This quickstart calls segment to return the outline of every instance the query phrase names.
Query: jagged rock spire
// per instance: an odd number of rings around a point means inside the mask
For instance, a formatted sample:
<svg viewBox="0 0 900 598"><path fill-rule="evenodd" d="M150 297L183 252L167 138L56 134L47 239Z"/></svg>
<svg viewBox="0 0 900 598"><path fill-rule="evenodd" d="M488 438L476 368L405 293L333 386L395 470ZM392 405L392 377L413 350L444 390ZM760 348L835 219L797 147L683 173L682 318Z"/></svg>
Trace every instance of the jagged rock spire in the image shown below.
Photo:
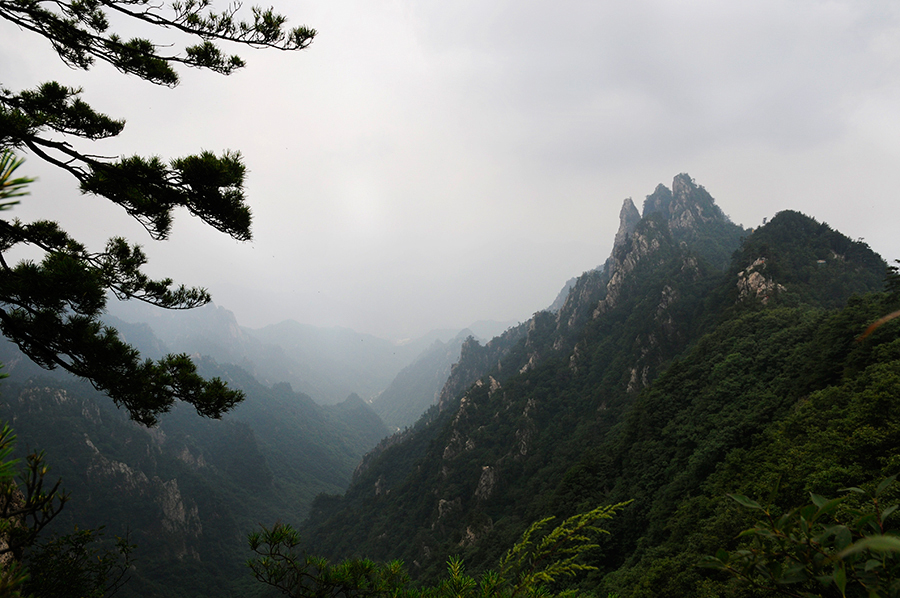
<svg viewBox="0 0 900 598"><path fill-rule="evenodd" d="M619 215L620 223L619 228L616 234L613 247L613 255L617 249L624 244L628 236L632 234L640 220L641 216L630 197L625 199Z"/></svg>

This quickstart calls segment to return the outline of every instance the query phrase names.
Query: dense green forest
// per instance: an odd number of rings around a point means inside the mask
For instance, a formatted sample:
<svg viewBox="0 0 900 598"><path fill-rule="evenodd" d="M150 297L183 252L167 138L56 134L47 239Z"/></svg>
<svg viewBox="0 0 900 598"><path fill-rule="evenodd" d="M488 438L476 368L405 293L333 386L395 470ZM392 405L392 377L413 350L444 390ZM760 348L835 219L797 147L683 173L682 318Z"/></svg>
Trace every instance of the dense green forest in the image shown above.
<svg viewBox="0 0 900 598"><path fill-rule="evenodd" d="M86 383L44 376L21 379L14 375L0 383L0 419L11 424L19 439L12 456L23 459L33 451L44 451L48 484L59 479L70 500L42 533L42 541L80 529L103 529L106 538L96 546L108 548L116 537L128 537L135 546L126 582L116 596L163 596L253 595L259 591L245 565L247 558L246 537L260 522L304 518L316 493L339 492L346 486L361 456L388 432L386 426L357 396L337 405L320 406L285 383L266 388L237 366L221 366L203 359L197 361L202 374L218 375L245 393L248 399L221 420L200 419L187 405L179 404L151 430L138 425Z"/></svg>
<svg viewBox="0 0 900 598"><path fill-rule="evenodd" d="M586 273L575 285L559 313L539 312L528 324L528 333L488 368L474 385L368 461L344 496L319 496L302 531L305 548L335 558L403 559L414 579L433 584L443 576L448 555L459 555L475 573L494 566L530 523L548 516L568 517L601 505L633 501L607 524L609 532L585 560L597 568L574 582L580 590L623 596L739 596L748 582L699 566L705 556L741 547L740 532L752 526L754 513L727 497L728 493L755 497L779 513L808 503L810 494L833 497L849 486L873 490L881 480L898 473L894 415L898 366L897 322L885 323L863 340L856 340L868 325L898 308L897 294L883 292L887 265L867 247L802 214L782 211L766 225L737 239L720 211L684 230L672 224L703 212L705 192L684 175L676 180L674 197L658 189L646 202L643 218L614 250L605 272ZM730 239L734 256L724 271L707 258L712 248L727 247Z"/></svg>

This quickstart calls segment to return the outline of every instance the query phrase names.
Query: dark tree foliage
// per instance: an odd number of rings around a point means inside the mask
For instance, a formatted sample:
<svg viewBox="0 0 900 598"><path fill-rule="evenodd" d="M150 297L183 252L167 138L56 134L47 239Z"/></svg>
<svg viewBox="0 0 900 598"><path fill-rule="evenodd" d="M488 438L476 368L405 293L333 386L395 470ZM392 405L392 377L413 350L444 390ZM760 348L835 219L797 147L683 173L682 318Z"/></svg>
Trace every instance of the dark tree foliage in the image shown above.
<svg viewBox="0 0 900 598"><path fill-rule="evenodd" d="M885 277L885 290L890 296L892 300L897 301L900 297L900 268L896 265L889 265ZM895 264L900 264L900 260L895 260Z"/></svg>
<svg viewBox="0 0 900 598"><path fill-rule="evenodd" d="M898 504L884 504L888 488L897 476L892 476L885 480L871 493L857 487L844 488L845 496L830 500L817 494L811 494L812 503L779 516L770 509L743 495L730 495L733 499L744 507L762 514L755 526L741 533L741 537L749 539L745 548L731 552L721 549L701 561L701 565L726 572L745 586L759 589L771 594L799 598L814 596L844 598L851 596L886 598L900 595L900 560L897 556L900 545L893 522L886 521L897 510ZM862 508L846 505L850 493L867 498Z"/></svg>
<svg viewBox="0 0 900 598"><path fill-rule="evenodd" d="M119 299L136 299L168 309L190 309L211 300L205 289L174 286L171 279L153 280L141 271L147 259L141 248L119 237L111 238L102 251L92 251L68 235L57 223L45 220L25 224L17 219L0 219L0 331L38 364L49 369L60 367L89 380L141 423L150 425L178 399L191 403L204 416L217 417L243 399L241 393L228 389L222 381L201 379L187 355L170 355L157 362L142 361L137 351L120 340L115 330L100 322L109 292ZM81 191L109 199L138 221L155 240L165 240L170 233L173 208L182 207L211 226L239 240L251 239L251 215L243 194L245 169L239 152L207 153L164 161L158 157L104 158L77 150L67 139L99 140L119 135L126 123L95 110L80 98L81 90L52 81L16 93L0 86L0 140L2 199L21 195L28 179L12 179L12 171L21 163L12 153L25 150L75 176ZM175 64L203 68L226 75L245 65L239 56L224 54L218 43L231 42L255 48L304 49L316 34L309 27L285 28L286 17L254 6L248 22L237 19L238 2L217 13L207 0L174 1L170 6L145 0L60 0L0 0L0 19L46 38L67 66L88 70L99 60L156 85L175 86L178 82ZM109 28L111 14L151 27L174 30L197 42L178 53L148 38L123 39ZM18 246L30 246L44 252L42 261L9 264L5 257Z"/></svg>
<svg viewBox="0 0 900 598"><path fill-rule="evenodd" d="M4 425L0 431L0 539L0 558L20 560L24 549L33 544L40 531L58 514L67 500L67 496L59 490L60 481L52 485L45 483L45 476L48 470L42 453L33 453L28 456L24 470L19 472L19 461L9 458L17 438L9 425ZM15 480L20 477L21 484Z"/></svg>
<svg viewBox="0 0 900 598"><path fill-rule="evenodd" d="M103 530L80 530L76 529L73 533L61 536L57 535L32 549L27 558L27 565L32 574L24 585L27 595L37 598L102 598L113 595L129 579L128 572L133 563L132 553L135 548L126 536L117 538L113 548L102 547Z"/></svg>
<svg viewBox="0 0 900 598"><path fill-rule="evenodd" d="M828 308L838 308L843 306L849 296L854 293L878 291L882 289L885 269L885 262L861 240L854 241L828 226L798 212L786 210L779 213L747 239L739 250L737 263L744 267L761 257L765 260L764 274L788 289L782 300L794 306L803 303Z"/></svg>
<svg viewBox="0 0 900 598"><path fill-rule="evenodd" d="M379 563L366 559L347 559L332 565L327 559L311 555L302 550L300 536L291 526L279 523L248 536L251 549L256 556L247 563L257 580L277 589L290 598L551 598L556 595L573 597L571 592L554 592L556 582L597 568L584 562L584 557L597 547L597 539L609 533L601 525L627 506L627 502L613 505L601 506L568 518L551 531L545 529L553 517L546 517L531 524L512 547L500 558L496 568L482 573L480 581L464 573L463 559L455 555L448 559L446 573L435 584L412 588L408 587L409 577L401 561Z"/></svg>

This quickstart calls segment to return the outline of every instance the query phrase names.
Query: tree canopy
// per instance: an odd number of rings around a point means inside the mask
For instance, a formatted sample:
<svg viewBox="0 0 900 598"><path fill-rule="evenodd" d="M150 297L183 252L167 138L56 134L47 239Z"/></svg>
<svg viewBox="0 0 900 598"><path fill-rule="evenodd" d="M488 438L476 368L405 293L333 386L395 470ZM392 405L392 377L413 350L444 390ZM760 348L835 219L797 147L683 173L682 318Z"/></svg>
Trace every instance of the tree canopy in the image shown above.
<svg viewBox="0 0 900 598"><path fill-rule="evenodd" d="M134 419L149 426L178 399L191 403L200 414L217 418L243 398L219 379L203 380L187 355L169 355L156 362L145 360L100 319L110 293L120 300L135 299L168 309L190 309L211 301L206 289L174 285L172 279L153 280L141 271L147 259L141 247L117 236L97 252L74 239L57 223L46 219L28 223L0 217L0 331L34 361L47 369L60 367L86 379L126 409ZM174 208L181 207L214 228L238 240L251 239L251 214L243 193L245 169L240 152L200 153L166 161L156 156L105 158L78 150L69 139L94 141L117 136L126 122L99 112L81 99L82 90L52 81L16 93L0 85L0 185L4 199L22 195L30 179L12 177L21 160L15 154L23 150L74 175L81 192L101 196L124 208L155 240L165 240L170 233ZM172 87L178 84L177 65L202 68L226 75L245 65L240 56L224 54L221 44L292 51L308 47L317 32L307 27L286 28L286 16L255 6L248 21L238 18L240 3L229 4L222 12L213 11L210 0L178 0L169 5L142 0L0 0L0 19L45 38L68 67L88 70L99 60L153 84ZM151 31L175 30L190 40L181 53L171 51L170 45L143 38L124 39L109 27L112 14L149 26ZM12 249L26 245L43 251L43 260L8 263ZM15 202L2 202L5 209Z"/></svg>

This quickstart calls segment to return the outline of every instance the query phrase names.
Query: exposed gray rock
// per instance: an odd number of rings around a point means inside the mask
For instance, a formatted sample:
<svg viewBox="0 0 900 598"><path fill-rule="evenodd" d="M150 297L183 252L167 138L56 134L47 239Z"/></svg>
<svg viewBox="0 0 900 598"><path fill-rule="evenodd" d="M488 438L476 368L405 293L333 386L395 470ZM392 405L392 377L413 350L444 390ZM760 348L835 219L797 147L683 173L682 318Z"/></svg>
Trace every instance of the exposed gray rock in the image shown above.
<svg viewBox="0 0 900 598"><path fill-rule="evenodd" d="M640 221L641 215L630 197L624 200L619 216L620 222L619 228L615 236L613 247L613 253L615 253L616 249L624 244L628 236L632 234Z"/></svg>
<svg viewBox="0 0 900 598"><path fill-rule="evenodd" d="M475 491L474 496L479 499L488 499L492 493L497 482L497 473L494 467L488 466L482 466L482 473Z"/></svg>
<svg viewBox="0 0 900 598"><path fill-rule="evenodd" d="M739 292L738 301L743 301L750 297L758 300L765 304L776 294L785 290L784 286L777 283L769 277L766 277L763 273L766 267L766 259L761 257L756 260L749 266L742 271L738 273L737 287Z"/></svg>

